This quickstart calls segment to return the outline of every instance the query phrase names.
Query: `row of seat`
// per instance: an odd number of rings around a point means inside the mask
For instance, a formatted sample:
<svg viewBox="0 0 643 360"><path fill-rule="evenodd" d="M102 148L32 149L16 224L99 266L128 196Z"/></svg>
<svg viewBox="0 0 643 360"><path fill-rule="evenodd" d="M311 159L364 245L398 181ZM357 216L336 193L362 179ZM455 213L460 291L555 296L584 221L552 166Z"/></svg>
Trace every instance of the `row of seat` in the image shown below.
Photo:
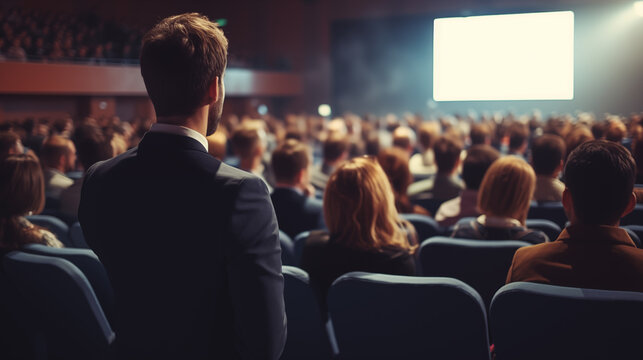
<svg viewBox="0 0 643 360"><path fill-rule="evenodd" d="M341 359L490 359L487 314L482 298L473 288L456 279L437 277L412 277L355 272L343 275L332 284L328 296L328 320L324 321L311 290L306 272L294 267L284 266L286 311L288 318L288 338L282 359L326 359L335 354ZM503 286L493 297L489 313L490 329L493 336L496 359L639 359L643 357L643 346L640 341L643 331L643 293L595 290L530 283L514 283Z"/></svg>

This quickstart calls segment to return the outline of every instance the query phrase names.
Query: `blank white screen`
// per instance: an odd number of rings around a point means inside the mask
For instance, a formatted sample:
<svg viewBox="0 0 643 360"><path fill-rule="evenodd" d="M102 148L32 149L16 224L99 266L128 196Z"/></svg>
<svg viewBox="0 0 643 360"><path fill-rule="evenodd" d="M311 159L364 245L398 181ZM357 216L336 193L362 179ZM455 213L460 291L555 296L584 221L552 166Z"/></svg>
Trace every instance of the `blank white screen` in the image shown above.
<svg viewBox="0 0 643 360"><path fill-rule="evenodd" d="M434 19L434 53L433 96L436 101L515 100L564 100L573 99L574 25L574 15L572 11L449 18Z"/></svg>

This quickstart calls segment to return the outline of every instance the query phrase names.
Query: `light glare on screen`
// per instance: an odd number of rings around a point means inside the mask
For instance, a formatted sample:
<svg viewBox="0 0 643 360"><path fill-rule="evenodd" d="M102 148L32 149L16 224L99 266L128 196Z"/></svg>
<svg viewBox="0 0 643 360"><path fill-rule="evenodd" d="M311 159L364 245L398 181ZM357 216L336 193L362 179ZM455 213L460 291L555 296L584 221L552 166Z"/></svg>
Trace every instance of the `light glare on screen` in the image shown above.
<svg viewBox="0 0 643 360"><path fill-rule="evenodd" d="M433 93L435 101L519 100L573 100L574 31L574 14L570 11L555 12L434 19L434 60Z"/></svg>

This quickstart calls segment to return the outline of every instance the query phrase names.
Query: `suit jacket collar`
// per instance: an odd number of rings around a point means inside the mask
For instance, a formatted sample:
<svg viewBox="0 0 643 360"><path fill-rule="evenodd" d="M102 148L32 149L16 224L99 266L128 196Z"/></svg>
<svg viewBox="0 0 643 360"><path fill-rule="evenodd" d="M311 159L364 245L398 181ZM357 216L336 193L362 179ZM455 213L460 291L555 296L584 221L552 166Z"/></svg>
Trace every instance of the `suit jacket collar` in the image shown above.
<svg viewBox="0 0 643 360"><path fill-rule="evenodd" d="M180 150L192 150L207 153L200 142L190 137L173 134L157 132L147 132L141 140L138 146L138 155L144 155L147 151L154 152L164 152Z"/></svg>
<svg viewBox="0 0 643 360"><path fill-rule="evenodd" d="M626 245L636 247L633 241L625 230L619 227L600 225L587 225L577 224L575 225L571 225L564 229L559 236L556 241L579 242L600 242L611 243L615 245Z"/></svg>

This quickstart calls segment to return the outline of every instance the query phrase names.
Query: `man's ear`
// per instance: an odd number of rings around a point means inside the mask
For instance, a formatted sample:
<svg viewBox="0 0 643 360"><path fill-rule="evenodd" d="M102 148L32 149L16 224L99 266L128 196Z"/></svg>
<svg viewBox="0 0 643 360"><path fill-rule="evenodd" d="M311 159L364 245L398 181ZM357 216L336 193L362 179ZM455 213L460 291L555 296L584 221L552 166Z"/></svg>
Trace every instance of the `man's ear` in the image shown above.
<svg viewBox="0 0 643 360"><path fill-rule="evenodd" d="M209 101L208 101L210 104L217 101L220 93L221 91L219 84L220 83L219 79L220 79L217 75L213 80L208 89L208 93Z"/></svg>
<svg viewBox="0 0 643 360"><path fill-rule="evenodd" d="M628 204L625 209L621 216L621 218L632 212L635 207L637 202L637 198L635 193L633 192L632 191Z"/></svg>

